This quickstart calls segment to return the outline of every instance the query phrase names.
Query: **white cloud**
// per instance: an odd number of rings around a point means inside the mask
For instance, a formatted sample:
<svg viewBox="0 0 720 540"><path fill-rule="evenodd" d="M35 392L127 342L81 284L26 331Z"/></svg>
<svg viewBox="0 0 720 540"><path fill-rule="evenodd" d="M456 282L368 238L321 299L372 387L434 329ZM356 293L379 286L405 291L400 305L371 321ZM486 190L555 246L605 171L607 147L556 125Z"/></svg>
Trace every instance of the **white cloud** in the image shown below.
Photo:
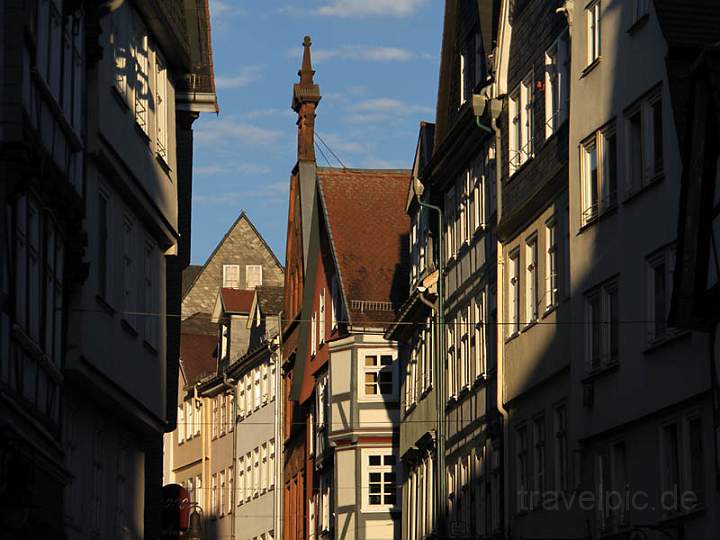
<svg viewBox="0 0 720 540"><path fill-rule="evenodd" d="M244 87L253 82L259 80L262 76L263 68L259 66L244 66L237 75L228 76L220 75L215 78L216 87L219 89L236 89Z"/></svg>
<svg viewBox="0 0 720 540"><path fill-rule="evenodd" d="M193 167L193 174L196 176L218 176L244 174L249 175L261 175L271 173L270 167L263 165L239 162L224 162L222 163L215 163L207 165L197 165Z"/></svg>
<svg viewBox="0 0 720 540"><path fill-rule="evenodd" d="M428 0L329 0L329 2L319 8L317 12L321 15L347 18L360 17L386 16L387 17L406 17L411 15L424 5L428 3Z"/></svg>
<svg viewBox="0 0 720 540"><path fill-rule="evenodd" d="M345 108L350 112L344 116L344 122L352 124L381 124L392 122L412 116L434 116L435 111L430 107L407 103L397 99L384 97L364 100L351 104Z"/></svg>
<svg viewBox="0 0 720 540"><path fill-rule="evenodd" d="M255 146L263 146L277 143L282 138L283 132L276 130L263 128L256 126L229 117L209 122L197 128L196 137L198 143L213 144L220 144L224 143L231 144L242 143Z"/></svg>
<svg viewBox="0 0 720 540"><path fill-rule="evenodd" d="M211 0L210 5L210 13L213 18L219 18L238 14L242 13L242 9L238 6L234 4L233 0Z"/></svg>
<svg viewBox="0 0 720 540"><path fill-rule="evenodd" d="M241 206L249 199L261 199L265 201L278 202L282 202L287 198L289 182L285 181L278 181L265 184L256 188L219 193L215 193L210 195L197 194L193 196L193 202L200 205L207 206L232 206L237 207Z"/></svg>
<svg viewBox="0 0 720 540"><path fill-rule="evenodd" d="M347 46L336 49L319 49L313 50L312 55L313 61L319 63L328 60L341 59L367 61L370 62L403 62L412 60L419 57L410 50L396 47L354 45L352 46ZM292 49L293 56L297 54L297 50Z"/></svg>

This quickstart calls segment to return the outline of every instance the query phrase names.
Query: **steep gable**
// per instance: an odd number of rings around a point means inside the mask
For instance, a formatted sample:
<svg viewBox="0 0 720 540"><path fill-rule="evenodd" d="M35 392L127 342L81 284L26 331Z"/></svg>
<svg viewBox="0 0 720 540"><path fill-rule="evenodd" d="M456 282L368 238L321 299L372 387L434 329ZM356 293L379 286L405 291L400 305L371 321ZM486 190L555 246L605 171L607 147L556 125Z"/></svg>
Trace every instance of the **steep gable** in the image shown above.
<svg viewBox="0 0 720 540"><path fill-rule="evenodd" d="M223 265L239 265L239 288L246 288L246 265L262 265L262 286L282 286L284 279L284 269L268 245L243 211L217 246L195 278L183 299L182 308L182 319L186 318L197 312L209 313L213 311L219 288L223 286Z"/></svg>

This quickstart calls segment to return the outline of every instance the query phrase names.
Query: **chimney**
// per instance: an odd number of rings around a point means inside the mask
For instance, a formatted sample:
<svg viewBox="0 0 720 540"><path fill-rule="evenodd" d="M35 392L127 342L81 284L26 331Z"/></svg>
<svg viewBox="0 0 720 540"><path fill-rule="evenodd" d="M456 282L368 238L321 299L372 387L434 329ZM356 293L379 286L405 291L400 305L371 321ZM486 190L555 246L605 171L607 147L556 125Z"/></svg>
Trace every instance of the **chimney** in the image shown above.
<svg viewBox="0 0 720 540"><path fill-rule="evenodd" d="M310 50L312 44L310 36L305 36L303 43L304 48L302 66L298 73L300 79L299 83L294 84L293 89L292 109L298 114L297 124L298 128L298 161L310 161L315 162L314 137L315 113L316 108L321 98L319 86L314 83L313 76L315 72L312 68Z"/></svg>

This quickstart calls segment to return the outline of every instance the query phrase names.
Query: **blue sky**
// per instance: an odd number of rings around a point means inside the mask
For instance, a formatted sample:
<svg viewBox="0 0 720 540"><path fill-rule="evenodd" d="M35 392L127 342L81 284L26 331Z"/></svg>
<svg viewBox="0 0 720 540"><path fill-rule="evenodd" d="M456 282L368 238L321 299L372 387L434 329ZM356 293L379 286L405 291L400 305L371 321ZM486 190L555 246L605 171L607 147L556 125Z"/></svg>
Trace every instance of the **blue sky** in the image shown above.
<svg viewBox="0 0 720 540"><path fill-rule="evenodd" d="M304 34L313 38L312 57L322 98L317 111L316 130L347 167L410 168L420 120L434 119L442 28L443 1L435 0L210 0L212 20L215 70L221 114L204 114L195 124L195 142L193 193L192 263L201 265L243 208L284 264L289 177L296 155L296 115L290 108L292 86L298 79ZM317 152L318 164L327 165L323 157ZM339 165L326 150L333 167Z"/></svg>

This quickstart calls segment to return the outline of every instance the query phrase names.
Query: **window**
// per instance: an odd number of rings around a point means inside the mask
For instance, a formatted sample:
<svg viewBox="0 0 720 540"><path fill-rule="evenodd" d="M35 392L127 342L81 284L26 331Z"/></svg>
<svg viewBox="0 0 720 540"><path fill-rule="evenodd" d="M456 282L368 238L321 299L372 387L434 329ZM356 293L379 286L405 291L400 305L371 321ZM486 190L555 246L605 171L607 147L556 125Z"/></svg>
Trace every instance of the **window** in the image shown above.
<svg viewBox="0 0 720 540"><path fill-rule="evenodd" d="M241 419L245 416L246 399L245 394L245 387L242 376L238 381L237 392L238 390L238 401L237 399L238 414Z"/></svg>
<svg viewBox="0 0 720 540"><path fill-rule="evenodd" d="M230 466L227 471L228 494L226 499L227 501L227 506L226 513L232 513L233 509L235 496L234 489L234 471L233 466Z"/></svg>
<svg viewBox="0 0 720 540"><path fill-rule="evenodd" d="M218 437L219 429L219 415L218 402L218 398L219 397L215 396L211 398L212 404L212 438L214 439Z"/></svg>
<svg viewBox="0 0 720 540"><path fill-rule="evenodd" d="M545 54L545 135L546 139L553 135L563 123L567 120L569 104L569 39L567 30L564 30L561 35Z"/></svg>
<svg viewBox="0 0 720 540"><path fill-rule="evenodd" d="M660 437L661 476L663 491L683 494L688 492L694 494L693 498L682 496L687 500L679 502L676 507L663 509L667 516L692 510L703 503L705 491L705 478L703 444L702 418L698 413L692 412L680 418L675 418L661 426Z"/></svg>
<svg viewBox="0 0 720 540"><path fill-rule="evenodd" d="M529 472L528 449L528 439L527 426L523 425L516 429L516 495L517 511L525 511L529 510Z"/></svg>
<svg viewBox="0 0 720 540"><path fill-rule="evenodd" d="M466 171L460 175L456 183L456 192L458 196L458 207L457 211L459 215L457 228L458 236L458 250L469 240L468 229L468 215L467 211L468 197L468 184L467 184L469 173L470 172Z"/></svg>
<svg viewBox="0 0 720 540"><path fill-rule="evenodd" d="M456 365L456 358L457 360L455 341L457 334L455 327L454 321L447 320L447 341L446 341L448 349L447 356L447 376L446 383L448 394L448 399L455 397L457 394Z"/></svg>
<svg viewBox="0 0 720 540"><path fill-rule="evenodd" d="M135 326L136 315L133 313L136 308L135 304L136 292L136 284L134 246L134 225L132 220L129 216L125 215L123 222L123 273L124 291L123 295L124 301L124 316L125 320Z"/></svg>
<svg viewBox="0 0 720 540"><path fill-rule="evenodd" d="M128 72L130 64L130 59L127 17L129 8L121 8L111 13L111 20L110 43L112 48L114 67L114 86L117 91L124 100L129 103Z"/></svg>
<svg viewBox="0 0 720 540"><path fill-rule="evenodd" d="M416 346L411 352L410 356L407 361L406 368L405 382L404 386L405 392L405 406L406 410L416 403L417 399L416 379L417 363L418 349Z"/></svg>
<svg viewBox="0 0 720 540"><path fill-rule="evenodd" d="M533 421L533 440L534 444L533 453L533 493L531 502L534 506L540 503L545 491L545 463L546 455L545 418L541 416L537 418Z"/></svg>
<svg viewBox="0 0 720 540"><path fill-rule="evenodd" d="M582 223L587 224L606 211L615 207L617 200L617 156L616 133L614 125L608 127L598 131L583 143L581 147L582 209L583 207Z"/></svg>
<svg viewBox="0 0 720 540"><path fill-rule="evenodd" d="M615 532L626 525L627 514L625 501L627 500L627 468L625 442L616 442L598 451L596 458L596 473L597 491L606 503L597 507L598 521L601 532Z"/></svg>
<svg viewBox="0 0 720 540"><path fill-rule="evenodd" d="M601 36L600 13L600 3L599 0L589 5L585 10L586 28L586 65L590 65L600 57L601 51Z"/></svg>
<svg viewBox="0 0 720 540"><path fill-rule="evenodd" d="M177 427L178 437L178 444L182 444L185 439L185 415L184 404L182 403L177 407L178 411Z"/></svg>
<svg viewBox="0 0 720 540"><path fill-rule="evenodd" d="M586 318L588 370L592 371L613 363L617 361L618 355L619 326L618 321L618 288L617 281L613 280L595 288L586 294Z"/></svg>
<svg viewBox="0 0 720 540"><path fill-rule="evenodd" d="M133 44L133 52L135 68L134 109L135 121L145 134L149 134L148 116L150 84L149 83L149 52L147 31L138 17L135 17L133 23L134 27Z"/></svg>
<svg viewBox="0 0 720 540"><path fill-rule="evenodd" d="M252 453L248 452L245 457L245 484L246 484L244 492L245 501L249 501L253 495L254 480L253 473L253 468Z"/></svg>
<svg viewBox="0 0 720 540"><path fill-rule="evenodd" d="M385 452L376 450L364 453L365 465L365 480L367 483L364 490L366 494L363 501L365 510L381 509L394 507L396 504L397 477L396 472L396 458L389 449Z"/></svg>
<svg viewBox="0 0 720 540"><path fill-rule="evenodd" d="M472 229L475 231L485 227L486 216L485 201L486 199L484 190L486 189L484 159L479 159L472 170L472 209L471 213L473 225Z"/></svg>
<svg viewBox="0 0 720 540"><path fill-rule="evenodd" d="M446 258L448 260L452 259L456 252L455 239L456 241L455 226L455 215L456 211L455 202L455 188L451 187L445 194L445 236Z"/></svg>
<svg viewBox="0 0 720 540"><path fill-rule="evenodd" d="M312 313L310 326L311 324L311 355L314 356L317 351L317 316L316 311Z"/></svg>
<svg viewBox="0 0 720 540"><path fill-rule="evenodd" d="M169 128L168 117L168 103L166 102L168 98L168 74L167 66L160 52L156 49L155 56L156 106L156 154L167 162L169 160L168 149L168 132Z"/></svg>
<svg viewBox="0 0 720 540"><path fill-rule="evenodd" d="M228 426L226 431L231 432L234 430L234 426L236 419L234 394L231 390L226 396L227 414Z"/></svg>
<svg viewBox="0 0 720 540"><path fill-rule="evenodd" d="M262 269L262 265L245 265L246 279L246 289L253 289L262 286L263 280L262 276L263 274Z"/></svg>
<svg viewBox="0 0 720 540"><path fill-rule="evenodd" d="M535 234L527 240L526 245L526 311L527 323L529 324L537 320L539 300L538 299L538 279L537 256L538 251L537 242L537 235Z"/></svg>
<svg viewBox="0 0 720 540"><path fill-rule="evenodd" d="M331 289L332 305L331 320L332 318L331 330L335 330L337 327L338 319L340 312L340 291L338 285L337 279L333 274L331 281Z"/></svg>
<svg viewBox="0 0 720 540"><path fill-rule="evenodd" d="M261 381L261 386L262 402L263 404L267 403L268 399L268 363L262 363L259 368L261 373L262 380Z"/></svg>
<svg viewBox="0 0 720 540"><path fill-rule="evenodd" d="M227 419L226 394L221 394L215 398L220 401L218 405L219 409L219 430L220 436L224 436L226 432Z"/></svg>
<svg viewBox="0 0 720 540"><path fill-rule="evenodd" d="M667 246L647 259L648 269L648 290L647 294L648 302L648 341L652 342L663 339L672 333L672 329L667 327L667 321L670 307L675 263L675 246Z"/></svg>
<svg viewBox="0 0 720 540"><path fill-rule="evenodd" d="M97 532L101 531L104 509L103 501L105 493L104 482L105 478L104 471L104 449L103 432L97 427L94 432L92 463L92 509L91 513L92 525L92 530Z"/></svg>
<svg viewBox="0 0 720 540"><path fill-rule="evenodd" d="M473 538L481 537L486 534L486 526L485 528L487 509L485 475L485 446L479 446L474 448L472 453L473 469L472 492L472 501L473 503L471 511L470 532Z"/></svg>
<svg viewBox="0 0 720 540"><path fill-rule="evenodd" d="M626 111L625 115L627 150L627 164L628 192L633 193L647 186L662 175L664 168L663 127L662 116L662 102L660 89L656 89Z"/></svg>
<svg viewBox="0 0 720 540"><path fill-rule="evenodd" d="M233 288L235 289L239 288L239 283L240 279L239 272L239 265L223 265L223 288Z"/></svg>
<svg viewBox="0 0 720 540"><path fill-rule="evenodd" d="M473 330L474 334L474 347L475 377L480 378L484 377L486 372L486 346L485 323L485 291L482 291L480 295L475 299L473 306L474 310Z"/></svg>
<svg viewBox="0 0 720 540"><path fill-rule="evenodd" d="M260 490L263 494L267 489L269 481L268 476L268 464L267 443L263 443L261 447L260 478Z"/></svg>
<svg viewBox="0 0 720 540"><path fill-rule="evenodd" d="M533 132L534 126L533 103L534 76L531 71L522 82L520 86L520 98L521 142L520 153L521 164L533 156Z"/></svg>
<svg viewBox="0 0 720 540"><path fill-rule="evenodd" d="M365 354L363 368L364 378L364 397L370 397L382 399L386 399L390 398L395 394L394 369L393 354Z"/></svg>
<svg viewBox="0 0 720 540"><path fill-rule="evenodd" d="M470 383L470 366L471 364L469 334L469 322L467 317L468 309L462 309L460 315L459 321L460 339L460 349L459 353L460 357L460 379L458 387L460 389L468 388Z"/></svg>
<svg viewBox="0 0 720 540"><path fill-rule="evenodd" d="M252 471L253 487L253 497L258 496L260 491L260 447L253 449L253 467Z"/></svg>
<svg viewBox="0 0 720 540"><path fill-rule="evenodd" d="M467 68L466 63L467 63L465 51L464 51L459 54L459 76L460 80L459 89L459 101L460 107L467 101L468 97L468 90L466 82L467 78L466 72Z"/></svg>
<svg viewBox="0 0 720 540"><path fill-rule="evenodd" d="M641 19L648 14L649 10L649 0L634 0L633 19L633 23L637 23Z"/></svg>
<svg viewBox="0 0 720 540"><path fill-rule="evenodd" d="M109 301L111 293L111 277L112 273L108 248L110 240L110 231L111 227L110 218L110 200L108 195L102 191L98 191L98 223L97 227L98 235L97 253L98 283L98 293L104 300Z"/></svg>
<svg viewBox="0 0 720 540"><path fill-rule="evenodd" d="M254 401L254 409L258 409L261 405L262 401L261 380L261 376L260 369L256 367L253 370Z"/></svg>
<svg viewBox="0 0 720 540"><path fill-rule="evenodd" d="M519 277L519 251L516 250L509 255L508 282L508 302L509 316L508 335L515 335L519 330L519 292L520 288Z"/></svg>
<svg viewBox="0 0 720 540"><path fill-rule="evenodd" d="M191 400L184 402L185 411L186 431L186 437L188 440L192 438L194 434L193 430L194 418L194 408L192 404L192 397Z"/></svg>
<svg viewBox="0 0 720 540"><path fill-rule="evenodd" d="M318 520L321 532L329 532L331 524L331 512L330 489L330 480L328 474L321 474L320 479L320 503L319 505L320 515Z"/></svg>
<svg viewBox="0 0 720 540"><path fill-rule="evenodd" d="M155 282L155 267L157 263L156 251L153 243L149 241L145 243L144 272L143 294L144 298L144 338L147 343L153 347L157 347L158 327L160 316L157 295L157 285Z"/></svg>
<svg viewBox="0 0 720 540"><path fill-rule="evenodd" d="M268 452L268 479L269 477L268 485L269 489L274 487L275 473L275 442L272 438L269 443Z"/></svg>
<svg viewBox="0 0 720 540"><path fill-rule="evenodd" d="M218 486L218 477L217 473L213 473L211 477L211 516L218 516L219 514Z"/></svg>
<svg viewBox="0 0 720 540"><path fill-rule="evenodd" d="M320 293L319 300L319 340L320 344L324 343L325 339L325 290L326 289L322 288Z"/></svg>
<svg viewBox="0 0 720 540"><path fill-rule="evenodd" d="M556 407L554 411L554 457L555 491L567 491L569 488L568 475L568 447L567 424L567 409L564 404Z"/></svg>
<svg viewBox="0 0 720 540"><path fill-rule="evenodd" d="M521 151L522 146L521 125L521 115L520 90L519 86L509 97L509 172L511 176L520 166L523 163Z"/></svg>
<svg viewBox="0 0 720 540"><path fill-rule="evenodd" d="M557 306L559 301L558 286L559 281L558 276L559 267L558 266L558 226L554 217L546 222L545 227L546 256L545 265L546 278L545 281L546 285L545 304L547 309Z"/></svg>
<svg viewBox="0 0 720 540"><path fill-rule="evenodd" d="M253 387L252 372L247 372L244 377L245 385L245 397L246 401L245 406L246 415L252 414L253 410L253 405L254 401L253 396Z"/></svg>
<svg viewBox="0 0 720 540"><path fill-rule="evenodd" d="M226 474L225 470L219 471L219 515L222 517L225 513L225 505L226 483Z"/></svg>
<svg viewBox="0 0 720 540"><path fill-rule="evenodd" d="M238 491L237 504L239 506L243 504L245 499L246 484L245 469L245 456L240 456L238 459L238 476L237 487Z"/></svg>

